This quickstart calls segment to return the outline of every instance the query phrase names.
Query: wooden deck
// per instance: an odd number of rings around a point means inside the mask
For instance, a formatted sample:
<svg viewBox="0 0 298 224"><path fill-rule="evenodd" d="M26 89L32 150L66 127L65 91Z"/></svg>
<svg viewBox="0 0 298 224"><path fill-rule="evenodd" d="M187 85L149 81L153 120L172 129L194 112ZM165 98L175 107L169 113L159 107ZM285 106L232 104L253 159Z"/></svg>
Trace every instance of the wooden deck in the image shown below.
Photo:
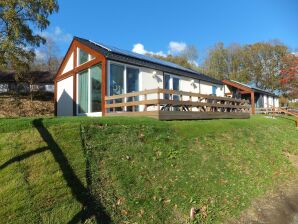
<svg viewBox="0 0 298 224"><path fill-rule="evenodd" d="M250 106L248 105L248 101L224 97L220 97L195 93L162 89L153 89L143 91L105 97L106 105L106 116L143 116L155 118L161 120L183 120L206 119L240 118L250 118Z"/></svg>

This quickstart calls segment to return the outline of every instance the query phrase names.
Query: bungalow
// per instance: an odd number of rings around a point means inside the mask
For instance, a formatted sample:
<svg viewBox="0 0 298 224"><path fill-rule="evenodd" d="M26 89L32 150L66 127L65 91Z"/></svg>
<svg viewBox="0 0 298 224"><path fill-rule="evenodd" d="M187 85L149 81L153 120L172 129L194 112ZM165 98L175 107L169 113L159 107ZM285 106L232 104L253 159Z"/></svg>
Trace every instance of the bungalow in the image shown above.
<svg viewBox="0 0 298 224"><path fill-rule="evenodd" d="M193 70L165 61L123 50L114 47L77 37L74 38L64 58L55 78L55 91L56 115L61 116L68 116L85 115L89 116L118 115L146 115L159 118L161 119L161 114L171 113L170 119L179 111L185 114L180 118L195 118L194 111L202 112L199 117L209 117L208 113L213 112L219 117L229 118L237 116L240 117L249 117L247 106L243 105L245 101L224 98L224 86L222 82ZM233 115L226 113L234 111ZM215 106L211 103L217 103ZM228 103L223 101L228 100Z"/></svg>
<svg viewBox="0 0 298 224"><path fill-rule="evenodd" d="M0 70L0 94L10 94L16 92L17 92L25 94L31 92L35 92L54 93L54 75L49 72L45 71L33 71L26 74L24 79L17 82L16 79L16 74L13 72L1 72Z"/></svg>
<svg viewBox="0 0 298 224"><path fill-rule="evenodd" d="M279 106L279 97L275 94L271 92L255 87L245 84L232 80L223 80L222 82L226 85L225 88L225 94L226 96L230 96L234 98L244 99L248 100L251 105L253 115L256 111L260 111L263 109L267 109L278 108Z"/></svg>

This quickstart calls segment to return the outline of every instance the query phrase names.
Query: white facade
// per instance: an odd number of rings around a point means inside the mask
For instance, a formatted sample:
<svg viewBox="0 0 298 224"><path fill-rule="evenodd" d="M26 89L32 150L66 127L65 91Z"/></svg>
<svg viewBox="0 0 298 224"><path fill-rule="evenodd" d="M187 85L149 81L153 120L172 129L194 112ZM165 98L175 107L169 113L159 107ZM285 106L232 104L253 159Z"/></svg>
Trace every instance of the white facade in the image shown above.
<svg viewBox="0 0 298 224"><path fill-rule="evenodd" d="M73 57L74 57L73 53L72 53L63 70L62 74L63 74L73 69L74 66L73 61L74 61Z"/></svg>
<svg viewBox="0 0 298 224"><path fill-rule="evenodd" d="M73 114L73 76L71 76L67 78L62 80L57 83L57 115L60 116L72 116Z"/></svg>

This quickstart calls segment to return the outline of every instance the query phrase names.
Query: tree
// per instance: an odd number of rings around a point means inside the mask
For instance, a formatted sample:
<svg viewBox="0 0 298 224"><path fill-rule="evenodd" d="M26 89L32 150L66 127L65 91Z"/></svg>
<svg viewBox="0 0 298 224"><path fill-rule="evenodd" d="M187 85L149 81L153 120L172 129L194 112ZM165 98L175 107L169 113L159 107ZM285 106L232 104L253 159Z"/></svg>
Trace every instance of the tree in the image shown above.
<svg viewBox="0 0 298 224"><path fill-rule="evenodd" d="M298 98L298 57L292 54L287 54L283 59L284 66L282 70L281 68L279 80L281 85L281 91L282 89L284 95L289 97L293 99Z"/></svg>
<svg viewBox="0 0 298 224"><path fill-rule="evenodd" d="M58 11L58 5L57 0L0 0L0 68L5 69L13 70L20 76L28 71L30 62L34 59L34 52L33 48L45 43L45 39L40 35L33 32L33 29L43 30L47 28L50 22L49 23L48 17L53 13Z"/></svg>
<svg viewBox="0 0 298 224"><path fill-rule="evenodd" d="M177 55L177 56L170 55L164 56L153 54L148 53L145 55L166 61L168 61L182 66L188 68L193 68L193 64L192 63L188 61L188 59L184 56Z"/></svg>
<svg viewBox="0 0 298 224"><path fill-rule="evenodd" d="M280 88L279 78L279 73L283 66L282 58L288 53L288 48L279 42L275 42L265 43L257 43L250 45L246 45L242 46L235 44L225 47L223 43L219 43L209 50L208 56L204 63L204 68L208 70L208 74L218 79L230 79L246 83L250 82L254 83L258 87L272 91Z"/></svg>
<svg viewBox="0 0 298 224"><path fill-rule="evenodd" d="M192 64L195 64L195 62L198 58L198 53L197 48L193 45L187 45L185 49L181 52L179 56L186 59L186 60Z"/></svg>
<svg viewBox="0 0 298 224"><path fill-rule="evenodd" d="M58 55L59 49L55 42L52 38L48 37L46 37L46 41L45 45L38 49L38 55L30 66L30 70L33 71L48 71L53 74L54 73L56 73L59 67L61 62L61 58Z"/></svg>

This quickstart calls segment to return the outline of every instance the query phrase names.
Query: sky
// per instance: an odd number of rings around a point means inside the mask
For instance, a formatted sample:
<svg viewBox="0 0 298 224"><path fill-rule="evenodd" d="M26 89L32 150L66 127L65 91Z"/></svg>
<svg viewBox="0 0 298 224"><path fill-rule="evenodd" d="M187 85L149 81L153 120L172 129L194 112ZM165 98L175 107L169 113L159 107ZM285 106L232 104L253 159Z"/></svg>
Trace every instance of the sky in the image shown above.
<svg viewBox="0 0 298 224"><path fill-rule="evenodd" d="M224 1L216 0L185 0L181 1L175 0L104 0L59 0L59 12L50 16L50 26L42 34L46 36L51 36L59 47L59 55L65 55L73 36L77 36L139 53L151 52L162 55L170 53L177 54L182 51L189 44L196 46L199 54L198 62L202 61L211 47L218 42L222 42L227 46L234 43L243 44L250 44L262 41L280 40L294 52L298 52L298 0L228 0Z"/></svg>

